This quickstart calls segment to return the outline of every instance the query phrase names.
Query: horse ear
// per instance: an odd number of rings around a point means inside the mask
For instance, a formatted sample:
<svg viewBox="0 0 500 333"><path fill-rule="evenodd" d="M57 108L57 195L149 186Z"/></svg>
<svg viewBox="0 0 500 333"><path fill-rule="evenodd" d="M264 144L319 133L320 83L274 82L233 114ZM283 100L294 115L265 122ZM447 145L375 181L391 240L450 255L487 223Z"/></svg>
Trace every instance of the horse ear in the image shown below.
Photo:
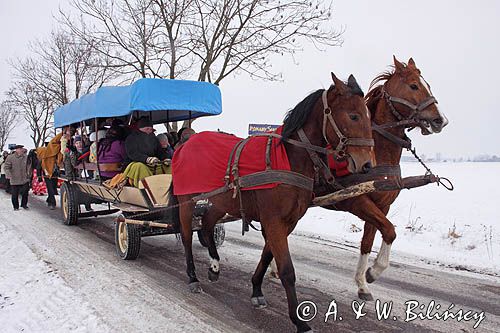
<svg viewBox="0 0 500 333"><path fill-rule="evenodd" d="M348 79L348 86L352 89L360 89L360 88L354 76L351 74Z"/></svg>
<svg viewBox="0 0 500 333"><path fill-rule="evenodd" d="M416 69L416 65L413 59L414 58L410 58L408 61L408 66L414 69Z"/></svg>
<svg viewBox="0 0 500 333"><path fill-rule="evenodd" d="M396 58L394 54L393 57L394 65L396 69L396 71L403 71L405 67L403 63L399 62Z"/></svg>
<svg viewBox="0 0 500 333"><path fill-rule="evenodd" d="M337 78L333 72L331 72L332 79L334 83L335 87L336 88L338 92L343 92L347 90L347 87L343 81Z"/></svg>

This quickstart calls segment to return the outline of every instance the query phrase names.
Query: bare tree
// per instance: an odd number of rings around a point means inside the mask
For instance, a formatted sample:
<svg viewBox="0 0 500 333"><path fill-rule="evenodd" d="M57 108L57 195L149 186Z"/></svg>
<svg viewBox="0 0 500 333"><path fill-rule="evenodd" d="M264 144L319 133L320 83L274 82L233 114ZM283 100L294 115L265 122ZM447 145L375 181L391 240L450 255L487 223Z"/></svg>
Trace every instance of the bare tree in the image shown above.
<svg viewBox="0 0 500 333"><path fill-rule="evenodd" d="M110 69L110 58L94 51L94 45L80 39L72 33L61 30L57 30L52 32L48 39L35 41L30 44L30 48L35 57L19 58L9 61L15 79L27 80L34 86L52 96L55 106L63 105L82 95L93 91L112 79L114 75Z"/></svg>
<svg viewBox="0 0 500 333"><path fill-rule="evenodd" d="M154 46L161 52L166 52L165 63L168 68L168 78L173 79L187 75L192 71L191 66L193 62L191 48L191 38L187 33L194 13L193 8L193 0L155 0L152 15L159 16L159 35L163 38L159 38L159 43Z"/></svg>
<svg viewBox="0 0 500 333"><path fill-rule="evenodd" d="M50 135L50 131L53 126L53 120L54 106L52 94L32 84L28 79L21 80L17 79L12 85L6 94L8 103L12 109L21 114L29 126L30 131L30 135L35 147L39 147Z"/></svg>
<svg viewBox="0 0 500 333"><path fill-rule="evenodd" d="M199 70L198 80L211 82L218 84L229 75L238 71L244 72L253 77L268 80L276 80L280 76L272 71L270 57L274 55L292 55L301 50L301 42L308 41L317 47L324 46L335 46L341 43L341 32L332 30L331 25L332 3L324 5L322 1L299 0L295 1L265 0L193 0L197 13L192 25L191 35L193 44L192 51L199 59Z"/></svg>
<svg viewBox="0 0 500 333"><path fill-rule="evenodd" d="M278 80L281 76L272 69L272 58L281 55L292 55L302 50L306 42L317 48L339 45L341 41L341 32L331 29L332 2L297 0L293 1L269 0L71 0L72 5L81 15L80 21L73 20L68 14L62 13L62 21L76 35L113 60L113 67L126 82L138 77L194 78L219 84L232 73L246 73L253 77L268 80Z"/></svg>
<svg viewBox="0 0 500 333"><path fill-rule="evenodd" d="M128 77L162 77L165 63L164 59L165 53L154 46L160 43L158 30L160 18L158 15L152 15L153 9L153 0L72 0L71 4L80 14L80 20L75 20L68 14L61 11L61 22L68 27L81 39L94 46L94 49L112 59L114 69L121 75Z"/></svg>
<svg viewBox="0 0 500 333"><path fill-rule="evenodd" d="M11 133L18 121L18 114L12 108L10 104L4 101L4 102L0 103L0 150L3 150L5 145L11 134Z"/></svg>

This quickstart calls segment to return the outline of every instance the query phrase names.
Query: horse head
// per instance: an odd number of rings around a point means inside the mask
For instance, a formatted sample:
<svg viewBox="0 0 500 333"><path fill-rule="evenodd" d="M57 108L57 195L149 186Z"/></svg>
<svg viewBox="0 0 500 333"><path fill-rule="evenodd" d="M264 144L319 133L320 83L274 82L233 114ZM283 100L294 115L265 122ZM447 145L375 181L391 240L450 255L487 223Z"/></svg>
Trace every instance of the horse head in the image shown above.
<svg viewBox="0 0 500 333"><path fill-rule="evenodd" d="M436 99L432 94L430 86L423 77L420 70L416 66L414 60L410 58L407 65L397 60L394 55L394 72L388 77L383 87L383 94L394 116L396 121L415 121L408 127L416 126L420 128L423 135L428 135L434 133L439 133L448 123L448 119L439 110Z"/></svg>
<svg viewBox="0 0 500 333"><path fill-rule="evenodd" d="M322 130L324 139L333 149L334 158L339 161L348 159L348 170L352 173L366 172L369 168L373 167L375 163L373 151L373 144L370 114L366 106L364 98L364 94L353 75L349 76L347 84L336 77L334 73L330 73L334 84L329 89L324 92L322 100L323 118Z"/></svg>

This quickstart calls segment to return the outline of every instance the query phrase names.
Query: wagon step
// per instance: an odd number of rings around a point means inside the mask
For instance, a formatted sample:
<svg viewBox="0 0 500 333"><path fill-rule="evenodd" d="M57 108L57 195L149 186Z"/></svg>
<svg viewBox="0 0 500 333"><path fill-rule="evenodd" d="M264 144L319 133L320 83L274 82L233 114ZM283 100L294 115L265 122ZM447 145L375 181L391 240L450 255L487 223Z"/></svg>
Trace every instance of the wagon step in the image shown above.
<svg viewBox="0 0 500 333"><path fill-rule="evenodd" d="M81 218L95 217L103 215L108 215L116 213L120 211L119 209L108 209L110 210L105 210L93 211L83 212L78 214L78 217Z"/></svg>

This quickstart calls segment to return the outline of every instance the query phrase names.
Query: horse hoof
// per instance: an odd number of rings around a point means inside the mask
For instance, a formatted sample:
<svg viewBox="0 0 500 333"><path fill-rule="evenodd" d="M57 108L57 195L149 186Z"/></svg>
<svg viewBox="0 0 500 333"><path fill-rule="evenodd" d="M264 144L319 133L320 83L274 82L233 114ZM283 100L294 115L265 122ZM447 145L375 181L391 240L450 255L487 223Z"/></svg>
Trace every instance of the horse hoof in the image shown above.
<svg viewBox="0 0 500 333"><path fill-rule="evenodd" d="M266 301L264 296L259 296L257 297L253 297L251 298L251 302L254 307L259 309L266 308L267 306L267 301Z"/></svg>
<svg viewBox="0 0 500 333"><path fill-rule="evenodd" d="M219 273L213 272L210 268L208 271L208 278L210 282L214 282L218 281L219 275Z"/></svg>
<svg viewBox="0 0 500 333"><path fill-rule="evenodd" d="M196 281L198 282L193 282L189 284L189 289L191 293L201 293L202 290L200 282Z"/></svg>
<svg viewBox="0 0 500 333"><path fill-rule="evenodd" d="M358 296L361 300L368 301L372 301L374 300L372 295L373 294L369 293L358 292Z"/></svg>
<svg viewBox="0 0 500 333"><path fill-rule="evenodd" d="M373 283L375 280L375 279L371 273L371 268L372 270L371 266L370 269L369 267L365 273L365 277L367 282L369 283Z"/></svg>
<svg viewBox="0 0 500 333"><path fill-rule="evenodd" d="M307 326L307 328L300 330L302 329L298 329L297 332L300 333L312 333L314 332L311 328Z"/></svg>

